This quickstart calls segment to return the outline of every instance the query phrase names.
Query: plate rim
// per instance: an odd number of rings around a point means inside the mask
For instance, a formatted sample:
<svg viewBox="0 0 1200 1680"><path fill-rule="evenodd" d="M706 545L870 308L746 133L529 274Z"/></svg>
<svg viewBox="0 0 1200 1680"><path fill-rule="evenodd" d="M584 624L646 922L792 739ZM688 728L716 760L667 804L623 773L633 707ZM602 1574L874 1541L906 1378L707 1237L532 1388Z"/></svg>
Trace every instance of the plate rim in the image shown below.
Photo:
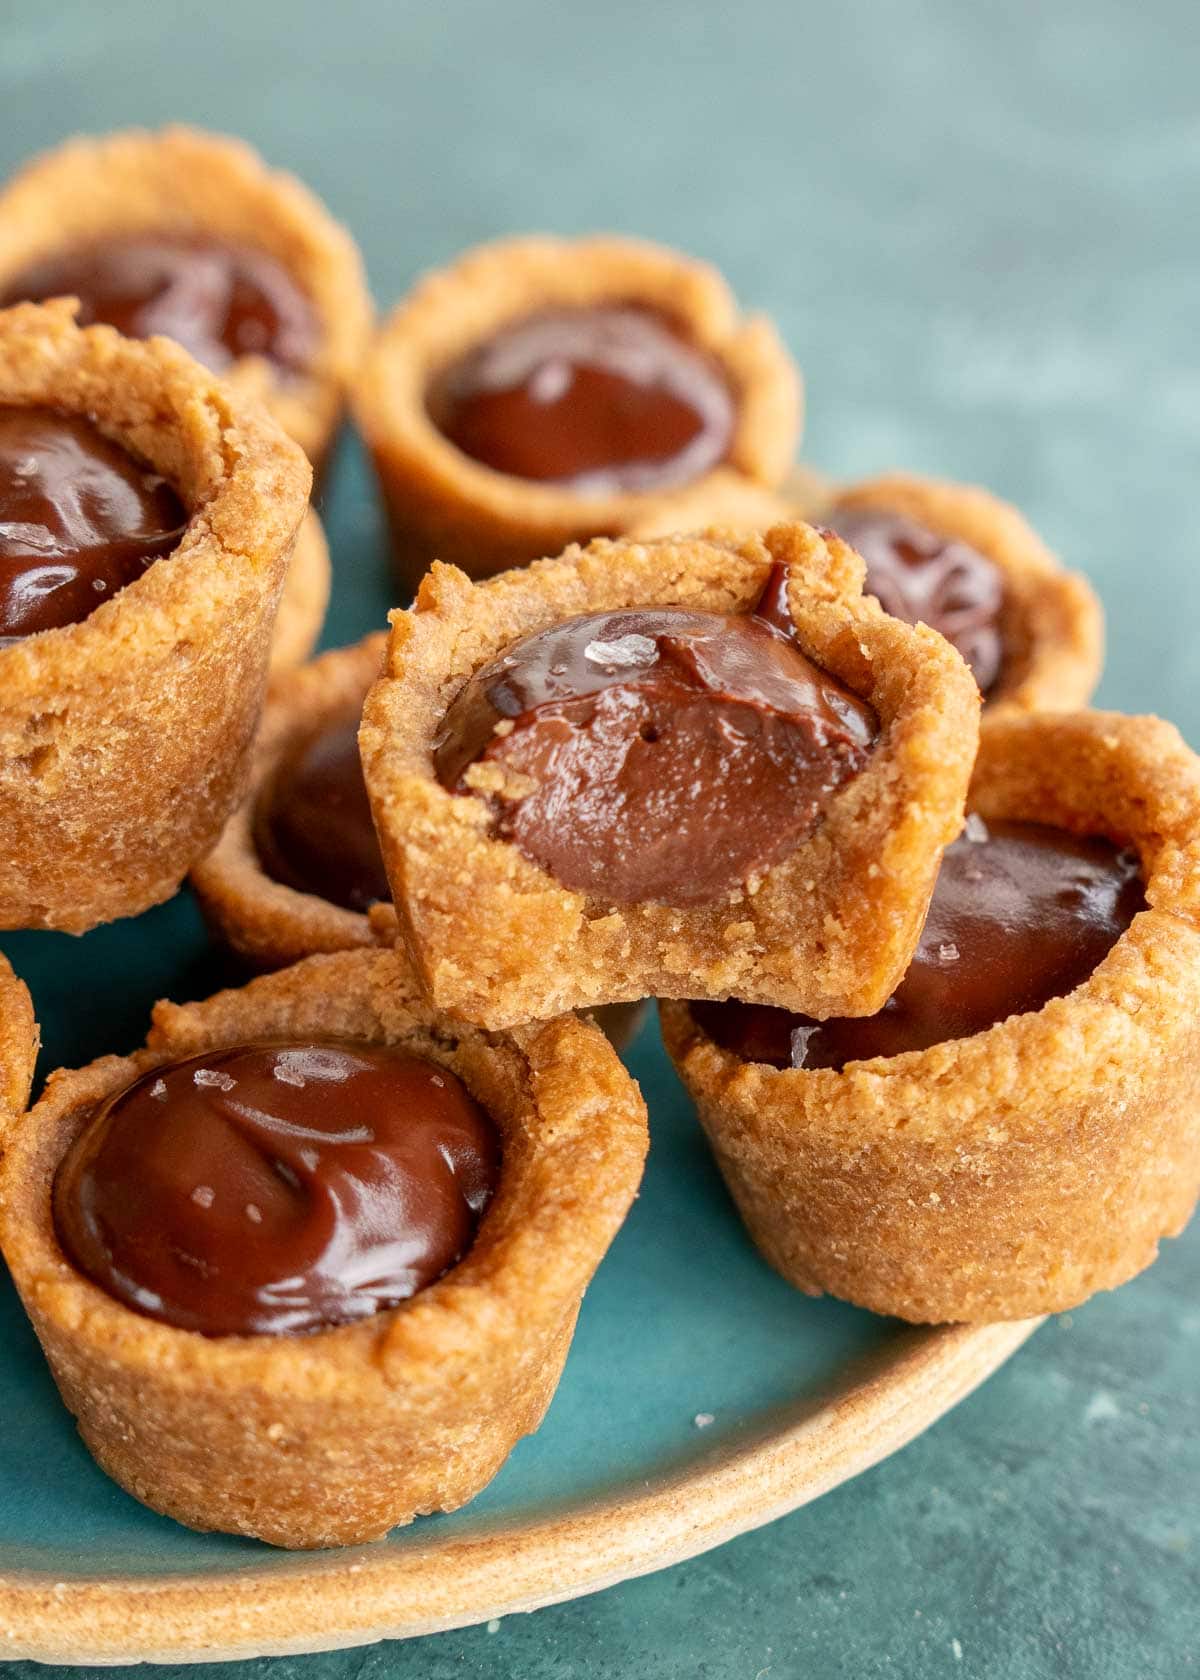
<svg viewBox="0 0 1200 1680"><path fill-rule="evenodd" d="M471 1534L451 1532L389 1551L382 1546L298 1555L295 1567L234 1569L217 1575L191 1570L162 1577L95 1575L62 1582L46 1571L0 1571L0 1657L61 1664L180 1663L306 1654L446 1631L572 1599L685 1560L798 1508L891 1455L966 1397L1014 1353L1042 1319L978 1326L907 1327L902 1349L887 1344L851 1367L855 1376L815 1402L811 1396L778 1406L750 1437L733 1435L685 1465L654 1478L636 1492L627 1488L510 1523L498 1516Z"/></svg>

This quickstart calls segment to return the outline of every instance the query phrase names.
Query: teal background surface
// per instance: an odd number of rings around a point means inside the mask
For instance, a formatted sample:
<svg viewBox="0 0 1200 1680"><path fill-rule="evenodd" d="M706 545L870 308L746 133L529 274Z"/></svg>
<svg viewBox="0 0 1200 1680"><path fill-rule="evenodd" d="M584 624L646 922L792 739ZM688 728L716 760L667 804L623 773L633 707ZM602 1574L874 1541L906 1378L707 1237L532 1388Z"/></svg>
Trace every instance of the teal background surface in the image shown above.
<svg viewBox="0 0 1200 1680"><path fill-rule="evenodd" d="M975 6L951 0L654 4L652 0L395 3L38 3L0 2L0 168L72 131L181 118L240 133L311 182L361 239L378 302L387 306L420 270L483 238L513 230L618 228L658 237L715 260L747 302L771 310L807 373L807 457L844 476L895 465L987 483L1018 502L1063 556L1092 575L1108 607L1112 645L1102 702L1167 715L1200 742L1196 639L1200 586L1196 537L1200 372L1195 324L1200 234L1200 55L1191 7L1165 0ZM630 1677L798 1680L831 1676L1027 1680L1175 1680L1200 1668L1200 1298L1200 1231L1192 1230L1140 1282L1050 1324L984 1389L902 1454L805 1510L690 1563L586 1600L466 1632L271 1665L271 1680ZM46 935L5 936L2 946L33 980L49 1065L135 1043L153 994L201 995L223 978L185 897L144 919L75 942ZM339 576L326 642L343 642L376 623L387 598L380 521L354 442L344 445L325 498ZM110 974L110 985L81 987L84 953ZM266 1663L220 1669L231 1680L266 1675ZM860 1321L826 1304L830 1326ZM655 1170L670 1175L673 1132Z"/></svg>

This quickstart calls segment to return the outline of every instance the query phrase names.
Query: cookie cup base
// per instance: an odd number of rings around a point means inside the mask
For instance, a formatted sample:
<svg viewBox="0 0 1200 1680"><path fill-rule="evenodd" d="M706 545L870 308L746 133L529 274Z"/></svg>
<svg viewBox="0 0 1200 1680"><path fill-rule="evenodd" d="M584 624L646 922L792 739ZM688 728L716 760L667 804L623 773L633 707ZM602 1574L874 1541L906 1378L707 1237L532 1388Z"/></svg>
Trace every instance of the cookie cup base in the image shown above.
<svg viewBox="0 0 1200 1680"><path fill-rule="evenodd" d="M1037 1012L1015 1016L983 1033L918 1052L850 1064L845 1070L783 1070L742 1061L707 1038L683 1003L662 1005L663 1035L749 1232L765 1258L793 1285L915 1322L1016 1320L1076 1306L1097 1290L1118 1286L1153 1261L1160 1238L1182 1231L1200 1189L1200 765L1171 727L1156 720L1084 713L998 719L985 725L970 804L985 817L1038 821L1135 845L1142 859L1148 905L1083 985Z"/></svg>
<svg viewBox="0 0 1200 1680"><path fill-rule="evenodd" d="M641 1096L598 1030L570 1017L495 1039L448 1025L424 1005L398 954L364 951L318 958L191 1006L159 1005L146 1050L53 1076L41 1101L12 1131L0 1168L0 1245L64 1399L100 1466L142 1502L192 1527L251 1535L284 1547L312 1547L371 1541L415 1516L464 1504L492 1478L519 1438L536 1428L558 1381L582 1294L636 1193L647 1140ZM160 1063L240 1042L312 1038L401 1045L454 1071L494 1118L504 1152L500 1183L469 1254L443 1278L401 1305L348 1326L301 1336L203 1337L136 1314L78 1273L59 1247L50 1208L55 1171L98 1102Z"/></svg>

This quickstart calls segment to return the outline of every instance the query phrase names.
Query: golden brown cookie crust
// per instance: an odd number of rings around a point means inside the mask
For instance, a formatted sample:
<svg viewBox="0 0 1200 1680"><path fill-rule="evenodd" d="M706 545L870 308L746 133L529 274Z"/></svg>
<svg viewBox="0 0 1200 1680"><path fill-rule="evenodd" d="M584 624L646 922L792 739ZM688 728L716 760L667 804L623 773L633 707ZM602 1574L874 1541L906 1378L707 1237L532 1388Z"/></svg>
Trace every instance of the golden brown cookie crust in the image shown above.
<svg viewBox="0 0 1200 1680"><path fill-rule="evenodd" d="M813 485L799 511L820 523L835 504L885 509L902 514L936 532L962 540L993 561L1001 573L1005 597L1001 628L1005 649L1004 666L985 703L989 717L1002 708L1023 711L1063 711L1085 706L1095 691L1104 664L1103 608L1083 575L1066 570L1016 508L982 488L895 472L841 487Z"/></svg>
<svg viewBox="0 0 1200 1680"><path fill-rule="evenodd" d="M239 395L264 401L277 422L319 463L341 418L347 390L365 349L373 314L358 246L309 189L289 174L269 170L255 151L243 142L180 125L153 132L137 130L73 139L27 163L0 193L0 283L53 252L111 234L162 230L208 234L265 251L280 262L311 301L320 325L320 340L311 366L303 375L281 377L263 357L243 357L224 375Z"/></svg>
<svg viewBox="0 0 1200 1680"><path fill-rule="evenodd" d="M598 1030L570 1017L493 1038L448 1023L425 1005L399 953L361 951L321 957L191 1006L158 1005L147 1050L53 1076L44 1098L14 1130L0 1168L0 1244L66 1402L100 1465L139 1499L191 1526L254 1535L281 1546L307 1547L368 1541L416 1515L463 1505L493 1477L519 1438L536 1428L556 1387L583 1292L636 1194L647 1142L644 1106L635 1086ZM51 1187L58 1165L97 1102L159 1063L246 1040L312 1038L400 1044L453 1070L494 1118L504 1149L500 1183L470 1253L451 1272L404 1304L349 1326L302 1336L205 1337L156 1322L127 1309L74 1270L58 1247L51 1214Z"/></svg>
<svg viewBox="0 0 1200 1680"><path fill-rule="evenodd" d="M17 1116L23 1113L27 1105L39 1046L39 1034L28 990L15 974L4 955L0 952L0 1148L9 1127Z"/></svg>
<svg viewBox="0 0 1200 1680"><path fill-rule="evenodd" d="M974 1036L918 1052L852 1064L843 1071L778 1069L741 1061L706 1038L682 1003L662 1007L664 1036L750 1233L766 1259L794 1285L917 1322L1014 1320L1070 1307L1135 1275L1155 1258L1160 1237L1179 1234L1190 1215L1200 1182L1200 764L1171 726L1154 719L1082 713L1034 717L1011 714L985 722L970 804L986 818L1033 820L1134 845L1141 856L1149 904L1085 983L1073 993Z"/></svg>
<svg viewBox="0 0 1200 1680"><path fill-rule="evenodd" d="M355 416L371 450L391 524L397 566L404 581L414 584L434 559L448 560L476 578L559 551L571 542L624 533L657 498L646 493L587 498L559 486L537 484L493 471L463 455L436 429L425 408L429 382L440 370L511 322L545 308L630 300L663 310L721 363L738 399L738 416L725 469L767 486L781 480L794 452L800 425L800 378L773 328L763 316L742 317L725 282L713 268L660 246L611 235L572 240L536 236L509 239L474 248L449 267L423 278L380 328L363 365L354 398Z"/></svg>
<svg viewBox="0 0 1200 1680"><path fill-rule="evenodd" d="M79 330L66 303L0 311L0 403L46 405L91 416L102 431L154 467L176 487L191 517L179 547L77 624L32 635L0 651L0 927L53 927L73 932L141 911L171 895L192 863L210 848L241 791L264 684L277 603L307 498L311 472L301 452L257 406L247 405L167 340L131 341L104 327Z"/></svg>
<svg viewBox="0 0 1200 1680"><path fill-rule="evenodd" d="M331 590L332 572L328 548L323 528L315 511L310 507L300 527L280 599L271 645L270 668L272 676L300 664L308 658L321 635Z"/></svg>
<svg viewBox="0 0 1200 1680"><path fill-rule="evenodd" d="M957 833L977 735L979 695L958 653L930 630L904 625L861 596L862 562L841 542L794 522L757 537L700 537L640 543L601 541L476 585L452 568L435 565L409 611L395 612L384 671L367 700L359 745L404 940L430 996L450 1013L491 1028L644 995L742 998L780 1003L814 1014L870 1013L890 995L915 947L944 845ZM774 560L791 567L790 602L800 644L809 656L870 702L881 719L881 737L866 768L833 796L815 833L758 881L711 905L682 909L647 903L614 908L566 889L507 842L490 836L488 807L476 797L449 794L433 776L432 742L449 703L468 676L520 637L579 614L646 603L737 613L756 601Z"/></svg>
<svg viewBox="0 0 1200 1680"><path fill-rule="evenodd" d="M230 817L213 851L192 869L191 881L211 929L229 946L257 969L280 968L310 955L356 949L394 940L395 922L390 906L377 907L385 913L374 934L369 917L276 881L264 871L254 840L255 803L270 777L291 747L347 714L360 712L365 696L380 669L388 637L380 631L351 646L327 652L308 665L275 677L270 685L244 800Z"/></svg>

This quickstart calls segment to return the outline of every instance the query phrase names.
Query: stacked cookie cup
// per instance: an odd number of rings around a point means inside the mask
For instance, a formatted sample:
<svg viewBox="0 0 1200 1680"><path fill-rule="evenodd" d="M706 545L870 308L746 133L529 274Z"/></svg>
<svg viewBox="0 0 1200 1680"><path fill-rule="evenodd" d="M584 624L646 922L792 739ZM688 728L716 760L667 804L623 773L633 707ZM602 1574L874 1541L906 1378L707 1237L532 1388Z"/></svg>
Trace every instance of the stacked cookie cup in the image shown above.
<svg viewBox="0 0 1200 1680"><path fill-rule="evenodd" d="M472 1498L540 1420L559 1380L584 1291L635 1198L648 1139L645 1104L610 1042L645 998L659 999L664 1038L753 1242L790 1283L919 1323L985 1323L1059 1310L1134 1275L1187 1220L1200 1185L1200 766L1168 724L1085 710L1103 659L1099 607L1016 512L980 489L894 475L842 487L791 470L801 418L800 379L769 322L741 315L720 275L673 252L623 239L501 241L423 280L375 334L354 245L309 195L233 143L177 130L73 144L29 168L0 196L0 465L26 497L33 423L47 460L36 516L54 527L78 473L113 472L162 523L161 547L94 608L53 622L0 570L0 810L15 841L0 862L0 926L84 929L163 900L188 872L212 931L257 977L195 1005L158 1005L145 1049L55 1074L27 1113L38 1036L28 993L0 960L0 1245L63 1396L98 1462L134 1495L184 1522L298 1547L353 1543ZM370 449L391 528L396 576L416 597L384 630L308 662L329 589L329 554L307 499L347 400ZM141 534L113 529L112 495L86 528L105 565Z"/></svg>

